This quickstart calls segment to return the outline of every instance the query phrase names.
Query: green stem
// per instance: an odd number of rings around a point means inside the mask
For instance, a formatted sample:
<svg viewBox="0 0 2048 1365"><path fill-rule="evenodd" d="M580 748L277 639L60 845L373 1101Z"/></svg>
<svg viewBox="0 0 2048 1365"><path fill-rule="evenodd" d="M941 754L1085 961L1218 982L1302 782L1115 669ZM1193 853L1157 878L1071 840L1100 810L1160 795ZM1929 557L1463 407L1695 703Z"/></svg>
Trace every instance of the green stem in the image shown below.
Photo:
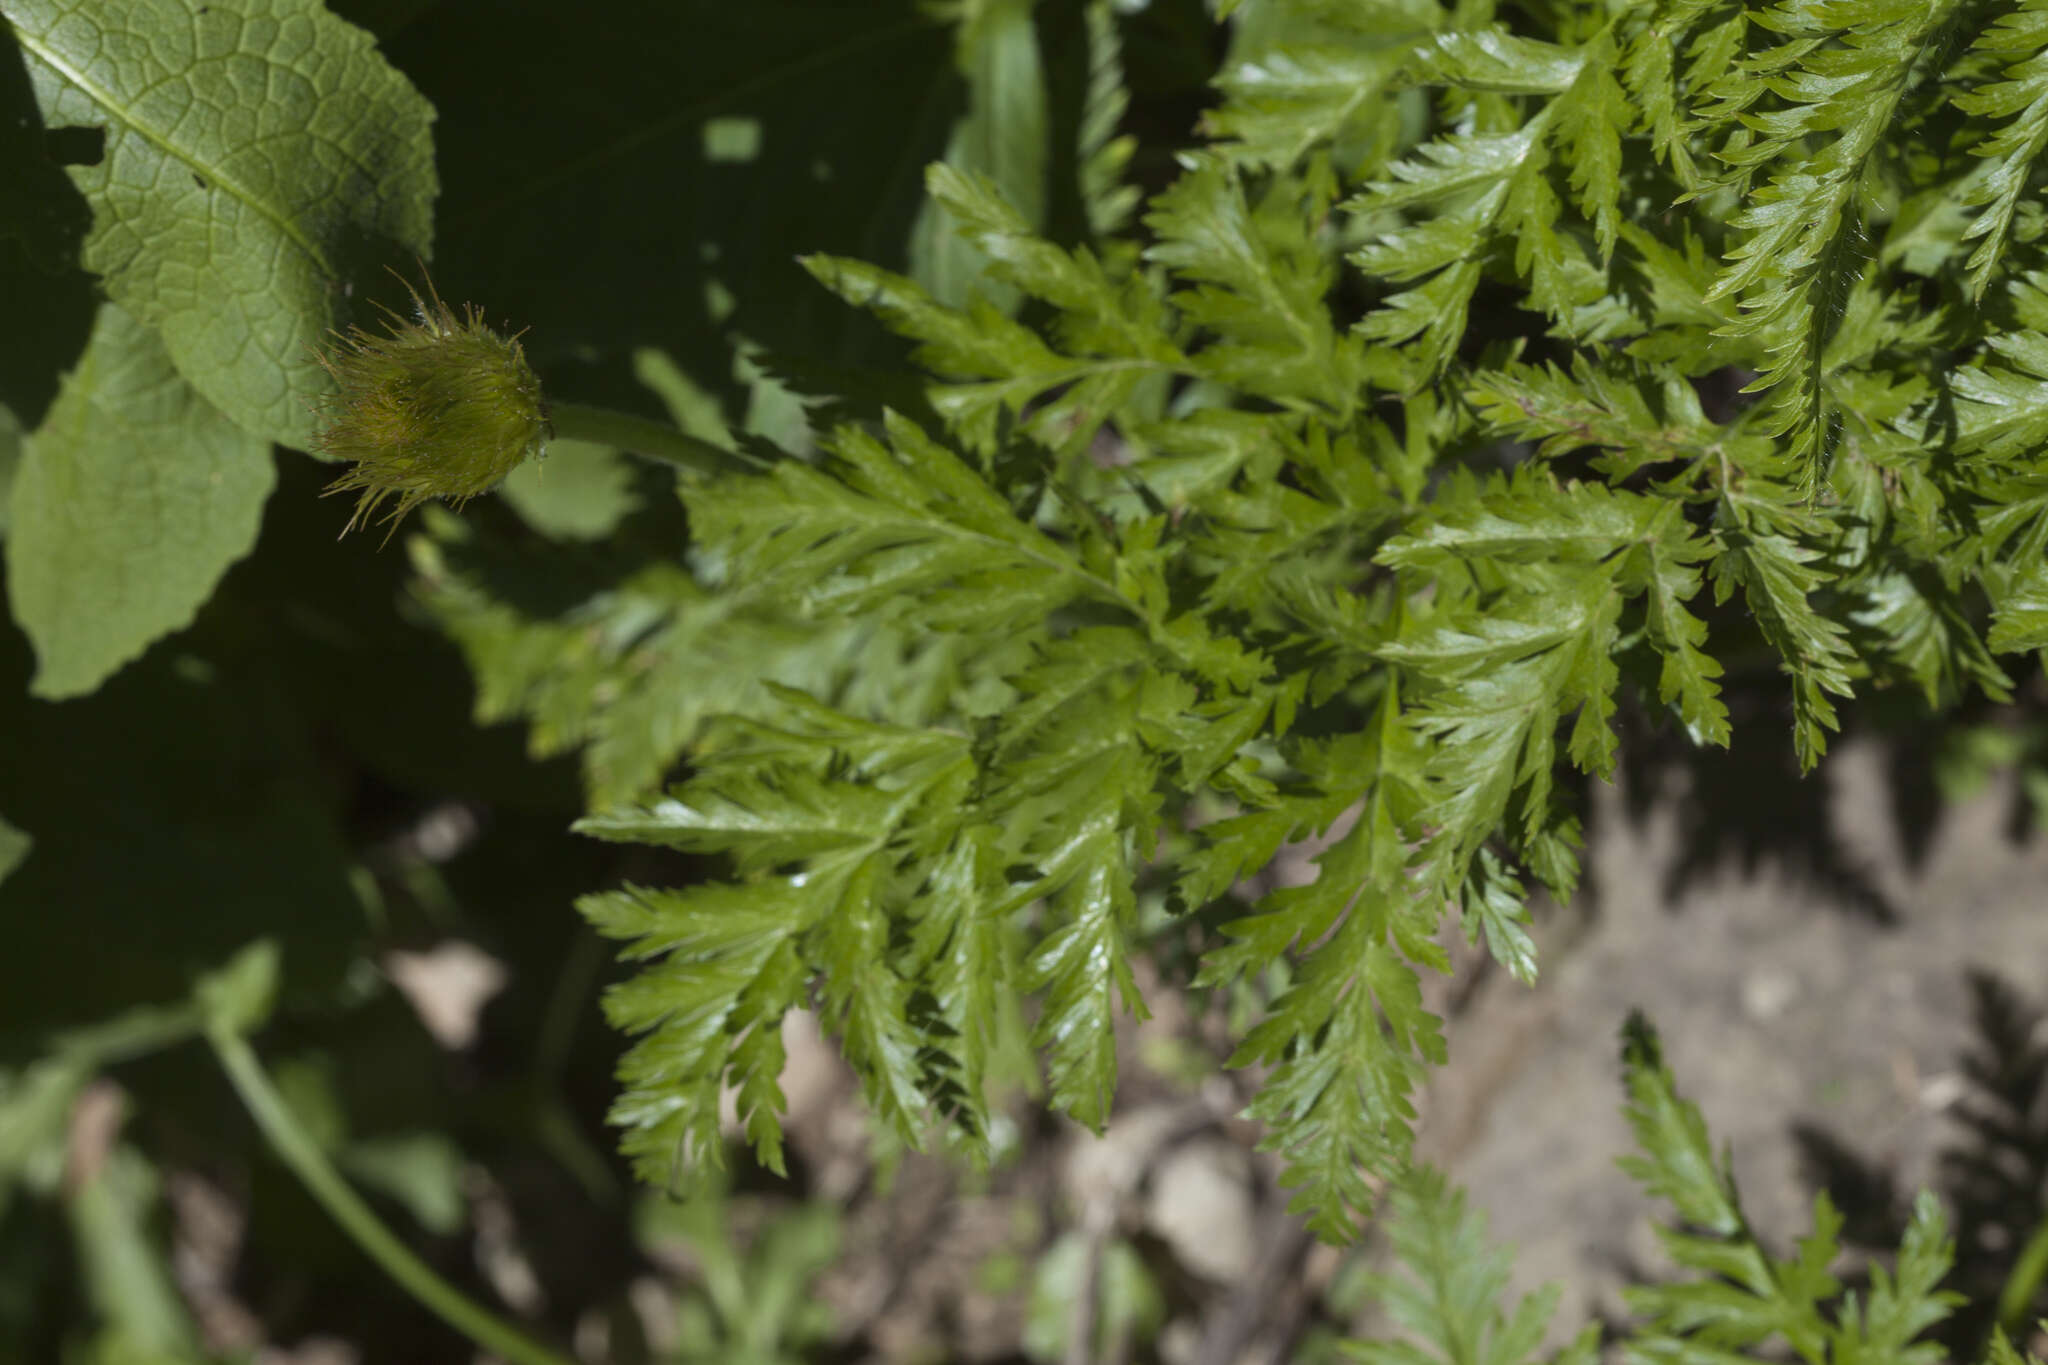
<svg viewBox="0 0 2048 1365"><path fill-rule="evenodd" d="M536 1343L450 1285L405 1246L349 1186L291 1112L245 1038L222 1024L208 1028L208 1037L232 1085L276 1154L367 1256L407 1292L482 1349L517 1365L575 1365L571 1360Z"/></svg>
<svg viewBox="0 0 2048 1365"><path fill-rule="evenodd" d="M596 1204L612 1207L619 1201L620 1190L601 1154L580 1132L560 1091L581 1013L589 1007L591 992L605 960L603 941L585 929L576 933L544 1014L533 1064L530 1114L540 1144L578 1180Z"/></svg>
<svg viewBox="0 0 2048 1365"><path fill-rule="evenodd" d="M700 475L758 471L764 467L761 460L684 433L661 423L609 409L580 404L551 404L548 417L557 437L616 447L644 457L655 459Z"/></svg>
<svg viewBox="0 0 2048 1365"><path fill-rule="evenodd" d="M2013 1266L2000 1292L1997 1302L1997 1321L2010 1337L2017 1339L2025 1335L2027 1312L2048 1273L2048 1220L2044 1220L2033 1232Z"/></svg>

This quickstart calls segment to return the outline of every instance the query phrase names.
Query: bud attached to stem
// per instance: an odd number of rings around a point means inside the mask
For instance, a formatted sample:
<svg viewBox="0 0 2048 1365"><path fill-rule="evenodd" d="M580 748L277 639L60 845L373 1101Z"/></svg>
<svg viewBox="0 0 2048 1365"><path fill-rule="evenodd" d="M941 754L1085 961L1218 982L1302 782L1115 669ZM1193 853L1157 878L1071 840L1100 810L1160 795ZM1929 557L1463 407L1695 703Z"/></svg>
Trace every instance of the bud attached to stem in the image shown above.
<svg viewBox="0 0 2048 1365"><path fill-rule="evenodd" d="M343 533L363 524L389 498L398 502L384 520L392 527L421 502L440 497L457 506L495 485L527 459L539 456L552 433L538 378L526 362L517 335L505 339L484 324L480 309L466 304L460 317L440 299L429 281L425 299L408 283L414 306L414 321L390 313L386 337L352 328L332 353L316 357L338 386L325 405L326 424L315 440L319 451L351 463L352 468L328 486L327 493L356 490L362 495Z"/></svg>

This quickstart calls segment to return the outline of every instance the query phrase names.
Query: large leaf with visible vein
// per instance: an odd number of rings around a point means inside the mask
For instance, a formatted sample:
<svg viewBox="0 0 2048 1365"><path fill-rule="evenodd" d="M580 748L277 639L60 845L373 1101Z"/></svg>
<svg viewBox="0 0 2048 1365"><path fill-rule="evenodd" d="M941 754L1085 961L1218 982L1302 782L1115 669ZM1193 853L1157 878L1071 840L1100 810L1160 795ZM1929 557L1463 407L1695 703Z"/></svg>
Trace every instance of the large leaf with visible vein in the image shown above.
<svg viewBox="0 0 2048 1365"><path fill-rule="evenodd" d="M314 431L308 400L328 389L311 349L350 318L353 285L370 279L376 265L428 254L436 189L429 105L380 57L369 36L307 0L9 0L4 22L22 49L47 127L98 129L105 137L99 160L66 168L95 211L82 262L129 313L160 332L179 371L234 422L269 439L304 447Z"/></svg>

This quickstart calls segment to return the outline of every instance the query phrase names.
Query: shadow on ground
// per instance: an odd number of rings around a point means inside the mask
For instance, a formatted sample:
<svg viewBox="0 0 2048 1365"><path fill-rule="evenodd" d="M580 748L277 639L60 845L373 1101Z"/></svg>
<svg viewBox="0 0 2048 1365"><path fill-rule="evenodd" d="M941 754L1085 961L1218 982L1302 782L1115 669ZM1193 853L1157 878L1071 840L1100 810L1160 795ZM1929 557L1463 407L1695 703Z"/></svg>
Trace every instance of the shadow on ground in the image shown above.
<svg viewBox="0 0 2048 1365"><path fill-rule="evenodd" d="M1975 1036L1957 1063L1966 1089L1950 1111L1961 1133L1939 1156L1934 1187L1955 1218L1956 1264L1946 1285L1968 1298L1936 1335L1956 1359L1981 1359L2003 1287L2024 1245L2048 1216L2048 1112L2042 1103L2048 1083L2048 1049L2037 1040L2043 1011L2010 984L1990 972L1975 969L1966 974ZM1844 1242L1880 1254L1898 1247L1911 1205L1883 1165L1859 1153L1851 1142L1819 1124L1800 1123L1792 1130L1811 1182L1828 1193L1845 1217ZM2025 1317L2031 1321L2048 1308L2048 1296L2037 1291Z"/></svg>

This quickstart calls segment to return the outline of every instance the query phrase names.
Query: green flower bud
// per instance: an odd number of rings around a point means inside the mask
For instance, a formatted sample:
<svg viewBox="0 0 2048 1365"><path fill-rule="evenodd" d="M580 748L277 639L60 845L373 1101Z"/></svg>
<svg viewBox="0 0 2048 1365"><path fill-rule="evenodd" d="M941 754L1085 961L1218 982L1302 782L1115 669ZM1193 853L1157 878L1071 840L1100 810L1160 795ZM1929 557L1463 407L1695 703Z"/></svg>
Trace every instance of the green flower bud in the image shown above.
<svg viewBox="0 0 2048 1365"><path fill-rule="evenodd" d="M332 353L317 357L337 385L324 407L325 427L316 438L317 449L354 466L328 486L327 493L355 490L362 494L343 534L363 524L386 499L398 499L385 521L392 526L423 501L439 497L457 506L492 487L527 459L541 455L551 431L538 379L525 360L516 335L506 339L484 325L479 308L466 304L460 317L439 298L429 282L425 300L410 285L416 321L389 314L388 336L378 337L354 327Z"/></svg>

